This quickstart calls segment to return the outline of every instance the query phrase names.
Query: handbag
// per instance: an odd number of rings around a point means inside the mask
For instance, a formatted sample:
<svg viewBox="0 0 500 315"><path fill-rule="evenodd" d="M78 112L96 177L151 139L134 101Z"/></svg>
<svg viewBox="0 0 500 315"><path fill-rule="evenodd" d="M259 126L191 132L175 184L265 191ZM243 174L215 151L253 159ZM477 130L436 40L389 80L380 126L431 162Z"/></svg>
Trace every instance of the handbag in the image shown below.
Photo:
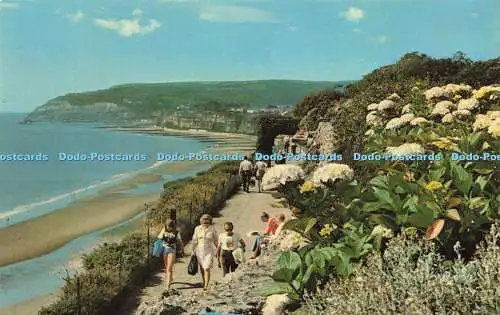
<svg viewBox="0 0 500 315"><path fill-rule="evenodd" d="M198 272L198 261L196 255L192 255L189 262L188 266L188 270L187 270L189 275L196 275Z"/></svg>
<svg viewBox="0 0 500 315"><path fill-rule="evenodd" d="M152 256L155 257L161 257L163 253L164 249L163 245L163 241L159 239L155 241L153 245Z"/></svg>

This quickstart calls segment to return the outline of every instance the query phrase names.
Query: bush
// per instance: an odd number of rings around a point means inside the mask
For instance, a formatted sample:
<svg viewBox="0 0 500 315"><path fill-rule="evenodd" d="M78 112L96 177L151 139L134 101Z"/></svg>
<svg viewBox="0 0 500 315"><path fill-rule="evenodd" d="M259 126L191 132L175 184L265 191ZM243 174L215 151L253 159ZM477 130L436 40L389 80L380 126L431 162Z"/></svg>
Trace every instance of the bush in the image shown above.
<svg viewBox="0 0 500 315"><path fill-rule="evenodd" d="M498 314L500 310L500 234L497 225L492 228L488 238L472 261L466 264L463 260L444 261L432 245L413 238L399 237L392 241L383 255L374 254L369 257L367 266L359 269L354 277L349 279L332 278L324 287L305 299L305 304L298 314L405 314Z"/></svg>
<svg viewBox="0 0 500 315"><path fill-rule="evenodd" d="M117 306L130 290L137 286L141 286L150 275L151 266L148 260L148 253L151 249L148 245L148 236L143 233L132 233L123 239L120 243L104 244L87 254L83 255L83 272L73 277L68 276L60 297L55 303L40 310L39 315L50 315L77 314L84 315L109 314ZM152 225L159 225L170 216L170 206L174 205L178 208L177 219L182 230L182 235L185 241L190 239L193 229L202 213L208 213L215 214L222 206L225 200L237 191L240 183L238 177L232 176L238 169L238 162L233 161L219 163L206 171L198 173L195 177L178 180L164 184L164 192L158 206L150 211Z"/></svg>

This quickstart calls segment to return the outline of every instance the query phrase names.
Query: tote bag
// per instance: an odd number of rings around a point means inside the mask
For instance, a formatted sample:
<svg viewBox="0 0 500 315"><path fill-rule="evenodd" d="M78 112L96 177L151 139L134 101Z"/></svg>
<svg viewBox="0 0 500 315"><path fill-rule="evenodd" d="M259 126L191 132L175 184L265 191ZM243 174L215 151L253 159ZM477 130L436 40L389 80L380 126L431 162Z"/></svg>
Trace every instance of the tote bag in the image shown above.
<svg viewBox="0 0 500 315"><path fill-rule="evenodd" d="M188 265L188 270L187 270L189 275L196 275L198 271L198 261L196 255L192 255L190 259L190 261Z"/></svg>
<svg viewBox="0 0 500 315"><path fill-rule="evenodd" d="M158 240L155 241L153 245L153 249L152 253L153 257L161 257L163 253L164 248L163 247L163 241L158 239Z"/></svg>

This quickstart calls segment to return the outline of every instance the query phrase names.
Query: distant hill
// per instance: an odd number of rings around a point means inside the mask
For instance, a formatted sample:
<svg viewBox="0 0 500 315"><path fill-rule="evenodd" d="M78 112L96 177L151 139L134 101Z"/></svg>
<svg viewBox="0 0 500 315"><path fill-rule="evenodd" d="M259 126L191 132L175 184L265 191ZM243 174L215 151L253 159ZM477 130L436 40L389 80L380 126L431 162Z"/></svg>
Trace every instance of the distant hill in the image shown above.
<svg viewBox="0 0 500 315"><path fill-rule="evenodd" d="M31 121L95 121L126 120L142 118L149 118L160 112L164 114L166 112L175 111L178 107L202 110L226 110L232 107L260 108L275 105L293 105L300 101L304 96L312 92L345 87L348 81L338 82L324 82L289 80L261 80L257 81L196 82L180 82L145 84L141 83L120 85L101 90L78 93L72 93L57 97L44 104L28 115L27 119Z"/></svg>

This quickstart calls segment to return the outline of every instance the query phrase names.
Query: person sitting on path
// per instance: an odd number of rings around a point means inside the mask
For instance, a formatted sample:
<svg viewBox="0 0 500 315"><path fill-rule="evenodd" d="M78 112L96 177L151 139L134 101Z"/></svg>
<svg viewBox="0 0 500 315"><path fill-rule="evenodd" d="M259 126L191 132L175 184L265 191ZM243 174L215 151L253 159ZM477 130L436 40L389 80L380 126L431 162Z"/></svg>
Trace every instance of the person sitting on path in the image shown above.
<svg viewBox="0 0 500 315"><path fill-rule="evenodd" d="M266 171L267 166L266 162L260 160L256 162L255 167L255 174L257 182L259 194L262 190L262 179Z"/></svg>
<svg viewBox="0 0 500 315"><path fill-rule="evenodd" d="M240 246L244 252L246 245L245 241L241 238L240 234L233 232L234 227L232 222L226 222L224 225L225 232L221 233L218 238L218 244L216 254L218 261L218 266L223 269L223 276L230 272L234 272L238 266L232 253Z"/></svg>
<svg viewBox="0 0 500 315"><path fill-rule="evenodd" d="M213 221L211 216L205 213L200 220L200 224L194 230L192 243L193 249L192 253L197 257L200 269L200 272L203 278L203 289L207 291L210 280L210 273L213 266L213 261L215 254L216 247L218 244L218 234L213 225Z"/></svg>
<svg viewBox="0 0 500 315"><path fill-rule="evenodd" d="M164 226L158 236L158 240L159 239L163 241L163 258L165 266L166 275L167 281L167 290L170 290L173 280L173 266L176 260L177 249L181 249L180 250L182 256L184 251L184 246L180 234L177 230L176 225L174 220L169 219Z"/></svg>
<svg viewBox="0 0 500 315"><path fill-rule="evenodd" d="M261 245L262 245L268 242L263 240L275 234L278 227L280 223L279 217L270 217L268 213L264 212L261 215L261 221L266 224L265 228L262 235L257 235L252 249L253 254L249 259L254 259L258 257L261 253Z"/></svg>
<svg viewBox="0 0 500 315"><path fill-rule="evenodd" d="M249 161L247 156L245 156L243 161L240 163L239 170L239 175L241 176L243 184L243 189L245 192L249 192L249 188L250 180L252 176L253 167L252 162Z"/></svg>

